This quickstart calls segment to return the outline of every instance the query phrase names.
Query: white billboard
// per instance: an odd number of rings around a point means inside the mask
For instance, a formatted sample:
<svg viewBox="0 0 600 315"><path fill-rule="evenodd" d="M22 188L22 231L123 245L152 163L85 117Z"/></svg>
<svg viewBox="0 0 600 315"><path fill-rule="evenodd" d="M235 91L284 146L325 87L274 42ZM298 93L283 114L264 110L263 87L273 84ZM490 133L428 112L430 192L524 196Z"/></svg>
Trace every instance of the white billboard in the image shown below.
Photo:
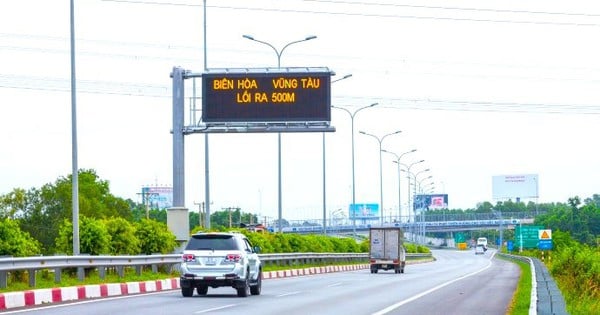
<svg viewBox="0 0 600 315"><path fill-rule="evenodd" d="M505 175L493 176L492 181L492 191L493 199L510 199L514 200L518 198L539 198L539 179L537 174L523 174L521 175Z"/></svg>
<svg viewBox="0 0 600 315"><path fill-rule="evenodd" d="M168 187L151 186L149 187L142 187L142 203L148 206L153 209L167 209L172 207L173 201L173 187Z"/></svg>

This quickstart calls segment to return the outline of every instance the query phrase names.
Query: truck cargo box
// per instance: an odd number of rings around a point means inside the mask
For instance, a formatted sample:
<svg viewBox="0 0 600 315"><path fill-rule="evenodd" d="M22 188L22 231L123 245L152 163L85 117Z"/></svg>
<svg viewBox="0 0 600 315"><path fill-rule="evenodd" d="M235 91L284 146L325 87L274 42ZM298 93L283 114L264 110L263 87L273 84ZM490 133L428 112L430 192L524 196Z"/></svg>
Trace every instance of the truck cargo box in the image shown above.
<svg viewBox="0 0 600 315"><path fill-rule="evenodd" d="M392 269L397 273L404 273L404 269L406 257L405 249L403 243L403 232L401 228L395 227L372 227L369 232L370 246L369 256L371 273L377 273L379 269L388 270Z"/></svg>

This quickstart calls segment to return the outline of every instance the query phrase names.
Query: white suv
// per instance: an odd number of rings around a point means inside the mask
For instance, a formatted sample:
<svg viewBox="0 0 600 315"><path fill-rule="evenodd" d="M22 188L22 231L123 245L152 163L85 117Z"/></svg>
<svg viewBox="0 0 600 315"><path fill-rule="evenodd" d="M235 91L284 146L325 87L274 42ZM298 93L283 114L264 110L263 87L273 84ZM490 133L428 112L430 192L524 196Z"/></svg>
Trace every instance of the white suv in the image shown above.
<svg viewBox="0 0 600 315"><path fill-rule="evenodd" d="M181 290L183 297L191 297L195 287L199 295L206 295L209 287L215 288L226 286L236 288L238 297L246 297L250 295L259 295L261 291L262 279L262 267L258 254L260 247L253 247L245 235L238 233L211 232L207 233L199 233L192 235L183 253L182 259L180 283Z"/></svg>

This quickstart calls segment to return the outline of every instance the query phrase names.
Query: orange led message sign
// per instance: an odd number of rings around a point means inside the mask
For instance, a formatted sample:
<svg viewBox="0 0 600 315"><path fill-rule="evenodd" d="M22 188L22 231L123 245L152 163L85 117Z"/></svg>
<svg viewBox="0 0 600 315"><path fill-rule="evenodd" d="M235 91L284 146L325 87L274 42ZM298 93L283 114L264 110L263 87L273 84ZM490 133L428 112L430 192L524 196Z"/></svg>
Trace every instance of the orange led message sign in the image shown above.
<svg viewBox="0 0 600 315"><path fill-rule="evenodd" d="M315 72L245 73L207 73L202 75L202 121L207 122L277 122L300 121L330 121L331 101L331 71Z"/></svg>

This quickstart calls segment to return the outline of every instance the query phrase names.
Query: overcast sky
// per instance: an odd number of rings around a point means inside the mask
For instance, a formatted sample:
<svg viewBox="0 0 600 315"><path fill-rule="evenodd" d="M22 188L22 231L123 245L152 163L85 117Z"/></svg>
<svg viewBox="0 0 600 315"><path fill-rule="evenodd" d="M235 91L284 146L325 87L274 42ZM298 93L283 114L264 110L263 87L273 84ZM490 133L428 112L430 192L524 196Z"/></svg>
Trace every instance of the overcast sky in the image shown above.
<svg viewBox="0 0 600 315"><path fill-rule="evenodd" d="M287 47L281 58L282 67L327 67L340 77L352 73L352 77L332 84L332 104L352 111L376 102L380 105L360 112L355 118L356 172L356 202L379 203L379 143L373 138L358 134L359 130L380 136L399 130L403 133L385 138L383 148L398 154L414 149L418 150L401 158L407 164L424 159L413 171L430 170L417 178L431 177L436 192L449 194L449 208L472 208L482 201L492 201L492 176L514 174L538 174L540 202L566 202L570 196L591 197L600 187L597 138L600 127L600 5L593 1L374 1L312 0L261 1L207 0L207 68L277 67L277 56L271 48L241 37L247 33L278 48L312 34L318 38ZM200 73L204 67L203 9L201 0L141 0L121 1L77 0L75 13L79 168L95 169L101 178L109 181L113 194L138 201L142 185L172 186L171 83L169 75L175 65ZM23 0L0 2L0 195L13 189L39 187L71 173L71 119L69 35L69 1ZM277 134L212 134L210 138L210 176L212 211L231 206L272 218L277 217ZM322 214L322 134L318 133L282 134L283 218L320 218ZM331 122L337 131L326 135L327 212L347 208L352 199L350 118L344 111L333 109ZM186 206L193 210L204 198L204 135L186 135ZM384 213L398 212L398 173L391 154L383 155ZM407 202L406 177L401 177L402 204ZM192 88L190 80L185 87L189 97ZM186 125L191 120L186 103Z"/></svg>

